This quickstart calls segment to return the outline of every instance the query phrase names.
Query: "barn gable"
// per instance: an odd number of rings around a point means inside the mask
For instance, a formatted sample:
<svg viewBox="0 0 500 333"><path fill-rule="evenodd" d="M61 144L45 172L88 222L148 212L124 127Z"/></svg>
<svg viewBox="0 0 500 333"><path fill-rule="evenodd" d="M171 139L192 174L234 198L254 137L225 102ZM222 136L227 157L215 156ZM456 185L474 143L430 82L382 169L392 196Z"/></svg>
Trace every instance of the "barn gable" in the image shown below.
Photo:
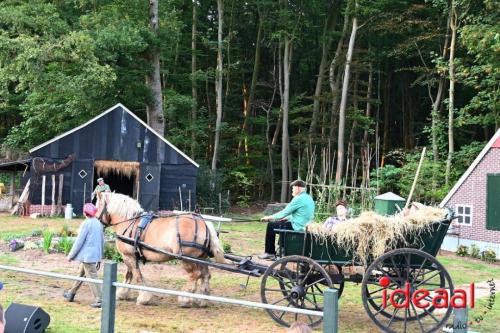
<svg viewBox="0 0 500 333"><path fill-rule="evenodd" d="M157 210L179 208L182 201L182 206L194 208L196 203L196 178L199 165L171 143L156 132L122 104L117 104L89 121L30 150L30 154L33 159L40 158L51 160L59 160L71 154L75 154L76 158L69 166L57 171L58 175L64 175L63 186L63 204L71 203L78 214L85 203L89 202L98 177L103 176L114 191L126 194L137 199L146 210ZM31 169L30 201L36 205L42 202L42 176ZM52 190L51 175L56 173L46 173L45 205L48 205Z"/></svg>
<svg viewBox="0 0 500 333"><path fill-rule="evenodd" d="M80 160L87 158L132 161L155 162L160 161L175 164L192 163L196 168L200 166L183 152L155 131L132 112L120 103L119 103L78 127L71 130L33 148L29 151L32 156L56 156L61 158L75 152ZM94 141L93 138L100 138ZM89 142L94 143L89 146Z"/></svg>
<svg viewBox="0 0 500 333"><path fill-rule="evenodd" d="M500 148L500 128L486 145L480 153L466 171L460 178L454 186L449 192L439 205L441 207L445 207L451 198L458 190L465 181L473 172L491 148Z"/></svg>
<svg viewBox="0 0 500 333"><path fill-rule="evenodd" d="M500 130L498 130L440 204L441 207L448 207L453 208L457 217L456 223L457 227L453 233L445 238L442 248L448 250L455 251L459 244L469 246L473 244L483 250L487 248L494 249L500 257L500 207L498 203L500 196Z"/></svg>

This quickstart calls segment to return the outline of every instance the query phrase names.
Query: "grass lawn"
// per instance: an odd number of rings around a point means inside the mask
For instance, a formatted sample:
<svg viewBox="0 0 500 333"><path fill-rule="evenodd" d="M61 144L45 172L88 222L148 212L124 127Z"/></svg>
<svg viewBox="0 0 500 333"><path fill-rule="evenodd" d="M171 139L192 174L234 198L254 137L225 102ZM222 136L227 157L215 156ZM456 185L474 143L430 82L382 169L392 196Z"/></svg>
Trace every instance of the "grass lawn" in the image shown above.
<svg viewBox="0 0 500 333"><path fill-rule="evenodd" d="M136 306L134 302L117 301L116 320L116 332L138 332L142 330L156 332L286 332L286 330L273 322L265 311L243 307L214 303L210 303L209 307L183 309L178 307L175 299L171 297L158 297L152 306ZM6 287L0 293L0 303L5 307L14 302L40 306L51 315L50 333L81 332L99 332L100 320L100 311L89 307L91 296L87 286L83 286L74 303L65 303L61 296L62 291L70 286L71 282L0 270L0 279ZM0 264L39 269L70 274L76 274L76 264L68 263L62 254L46 254L39 250L23 250L12 253L7 251L7 240L31 234L33 230L48 228L55 232L62 229L65 224L69 225L70 229L77 230L82 220L46 219L30 219L0 216ZM346 283L343 295L339 302L340 306L339 320L340 332L377 332L378 330L365 313L361 298L361 285ZM265 223L223 223L221 238L230 245L235 254L258 254L263 252ZM500 277L500 266L487 264L481 261L446 255L437 258L448 269L456 286ZM250 278L247 290L240 287L246 283L246 276L212 269L211 289L213 295L256 301L260 301L260 278ZM183 288L185 279L179 265L169 264L165 265L147 265L153 267L156 274L145 275L149 285L179 290ZM481 315L484 319L479 323L474 323L471 329L481 332L498 332L498 323L500 319L500 301L496 302L491 310L486 313L487 297L476 301L476 307L470 311L470 320ZM123 263L118 274L123 275Z"/></svg>

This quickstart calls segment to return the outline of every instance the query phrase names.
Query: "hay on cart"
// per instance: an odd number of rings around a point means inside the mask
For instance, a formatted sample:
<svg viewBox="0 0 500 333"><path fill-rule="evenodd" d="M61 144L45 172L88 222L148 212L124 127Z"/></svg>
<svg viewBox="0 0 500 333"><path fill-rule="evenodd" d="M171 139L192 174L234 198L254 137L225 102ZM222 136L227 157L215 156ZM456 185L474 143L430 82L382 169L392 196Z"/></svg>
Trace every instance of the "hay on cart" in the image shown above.
<svg viewBox="0 0 500 333"><path fill-rule="evenodd" d="M376 258L399 245L400 246L411 247L413 244L408 243L410 239L417 239L424 232L430 230L432 224L445 218L447 211L444 209L421 205L418 210L412 211L407 217L400 214L393 216L382 216L372 211L364 212L357 218L349 219L330 228L326 228L321 224L312 224L308 226L308 230L322 241L328 243L332 243L338 248L342 248L353 255L353 260L366 264L369 257Z"/></svg>

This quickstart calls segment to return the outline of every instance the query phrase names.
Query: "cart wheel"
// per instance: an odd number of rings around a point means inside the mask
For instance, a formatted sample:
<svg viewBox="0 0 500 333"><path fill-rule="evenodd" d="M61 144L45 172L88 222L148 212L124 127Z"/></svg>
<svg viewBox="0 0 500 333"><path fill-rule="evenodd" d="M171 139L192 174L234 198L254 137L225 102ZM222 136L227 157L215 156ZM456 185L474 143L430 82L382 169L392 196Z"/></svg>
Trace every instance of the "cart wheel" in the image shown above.
<svg viewBox="0 0 500 333"><path fill-rule="evenodd" d="M333 284L332 288L337 290L338 292L338 298L340 299L341 296L343 292L344 286L344 277L342 273L342 266L331 264L333 265L323 265L323 267L328 274L332 280Z"/></svg>
<svg viewBox="0 0 500 333"><path fill-rule="evenodd" d="M404 248L391 251L376 259L366 270L362 283L362 299L365 310L376 325L386 332L419 332L426 333L435 332L446 323L452 311L451 307L443 308L445 304L436 300L436 306L433 305L433 297L437 289L445 289L451 294L453 290L453 284L450 276L444 267L432 255L417 249ZM426 289L430 295L420 300L420 304L428 304L426 308L417 307L412 301L412 294L418 289ZM409 293L409 299L401 292L395 295L392 303L390 299L391 293L398 288L404 290L408 283Z"/></svg>
<svg viewBox="0 0 500 333"><path fill-rule="evenodd" d="M318 311L323 311L323 305L324 299L323 294L326 289L334 287L332 279L322 266L315 261L307 257L299 256L288 256L278 260L268 267L262 278L261 285L261 302L268 304L299 308ZM281 325L288 327L296 321L300 321L313 327L321 323L322 317L301 314L275 310L266 309L270 316Z"/></svg>

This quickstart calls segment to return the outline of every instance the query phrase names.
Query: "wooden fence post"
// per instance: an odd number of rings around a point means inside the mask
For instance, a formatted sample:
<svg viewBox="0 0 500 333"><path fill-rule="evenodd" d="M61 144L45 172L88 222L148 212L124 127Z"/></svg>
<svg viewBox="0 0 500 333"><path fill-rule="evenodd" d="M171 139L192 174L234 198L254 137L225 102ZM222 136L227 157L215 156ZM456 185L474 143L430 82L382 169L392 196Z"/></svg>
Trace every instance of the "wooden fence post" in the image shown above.
<svg viewBox="0 0 500 333"><path fill-rule="evenodd" d="M323 332L326 333L338 333L338 291L334 289L327 289L324 294L324 299Z"/></svg>
<svg viewBox="0 0 500 333"><path fill-rule="evenodd" d="M102 294L101 326L101 333L114 333L115 316L116 296L116 287L112 284L117 281L117 263L115 262L105 261L104 266L104 272Z"/></svg>

